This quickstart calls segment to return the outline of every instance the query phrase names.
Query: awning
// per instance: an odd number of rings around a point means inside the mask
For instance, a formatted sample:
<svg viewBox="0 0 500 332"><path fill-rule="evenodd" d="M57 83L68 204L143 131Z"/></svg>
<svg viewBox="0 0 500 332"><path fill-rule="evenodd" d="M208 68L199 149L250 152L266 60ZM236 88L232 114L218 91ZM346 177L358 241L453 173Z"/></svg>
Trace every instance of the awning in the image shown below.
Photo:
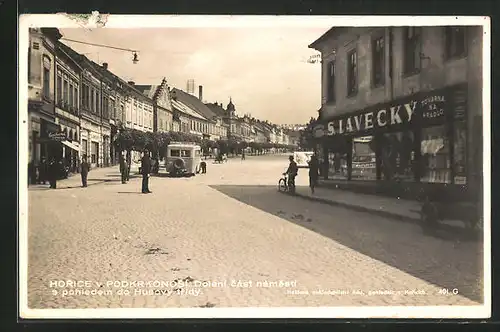
<svg viewBox="0 0 500 332"><path fill-rule="evenodd" d="M78 143L72 142L65 140L67 141L61 141L62 144L76 151L79 151L80 148Z"/></svg>

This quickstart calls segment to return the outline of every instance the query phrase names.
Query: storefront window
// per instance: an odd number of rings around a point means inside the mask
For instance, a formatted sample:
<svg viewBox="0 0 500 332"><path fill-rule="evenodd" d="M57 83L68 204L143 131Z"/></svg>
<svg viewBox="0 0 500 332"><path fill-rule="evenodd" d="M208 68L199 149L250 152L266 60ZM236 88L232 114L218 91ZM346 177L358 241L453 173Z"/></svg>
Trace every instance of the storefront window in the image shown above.
<svg viewBox="0 0 500 332"><path fill-rule="evenodd" d="M457 184L466 184L466 122L455 122L454 127L454 174L455 172L454 183Z"/></svg>
<svg viewBox="0 0 500 332"><path fill-rule="evenodd" d="M383 178L387 180L412 181L414 180L414 173L413 173L415 158L415 154L413 150L414 142L414 137L412 132L399 132L395 133L388 133L381 136L380 145L381 173Z"/></svg>
<svg viewBox="0 0 500 332"><path fill-rule="evenodd" d="M447 129L445 125L441 126L426 128L422 130L421 152L422 156L422 175L421 182L436 183L451 183L450 154L449 141L447 135Z"/></svg>
<svg viewBox="0 0 500 332"><path fill-rule="evenodd" d="M347 158L347 153L338 153L328 152L328 179L348 179Z"/></svg>
<svg viewBox="0 0 500 332"><path fill-rule="evenodd" d="M367 136L364 137L353 138L352 170L351 177L354 180L376 180L376 165L375 146L373 140L373 136ZM347 177L347 168L345 172Z"/></svg>

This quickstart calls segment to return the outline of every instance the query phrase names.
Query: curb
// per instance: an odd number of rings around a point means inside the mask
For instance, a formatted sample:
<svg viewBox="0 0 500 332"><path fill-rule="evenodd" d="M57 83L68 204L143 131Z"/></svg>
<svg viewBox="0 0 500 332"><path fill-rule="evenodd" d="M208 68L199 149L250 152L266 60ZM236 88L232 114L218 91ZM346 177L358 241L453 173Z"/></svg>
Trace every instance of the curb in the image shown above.
<svg viewBox="0 0 500 332"><path fill-rule="evenodd" d="M317 197L312 197L307 195L296 193L295 196L312 201L332 206L341 207L360 212L375 214L384 217L406 222L413 223L420 223L420 219L406 216L386 211L376 210L356 205L339 202Z"/></svg>
<svg viewBox="0 0 500 332"><path fill-rule="evenodd" d="M367 208L356 205L339 202L317 197L313 197L303 194L295 193L294 197L295 196L304 199L322 204L338 207L341 207L360 212L375 214L379 216L391 219L414 224L420 225L420 219L406 216L394 213ZM458 232L464 234L467 230L466 228L449 225L442 223L439 226L440 229L446 231L445 230ZM482 231L475 231L471 234L466 235L474 240L478 240L482 239L483 235Z"/></svg>

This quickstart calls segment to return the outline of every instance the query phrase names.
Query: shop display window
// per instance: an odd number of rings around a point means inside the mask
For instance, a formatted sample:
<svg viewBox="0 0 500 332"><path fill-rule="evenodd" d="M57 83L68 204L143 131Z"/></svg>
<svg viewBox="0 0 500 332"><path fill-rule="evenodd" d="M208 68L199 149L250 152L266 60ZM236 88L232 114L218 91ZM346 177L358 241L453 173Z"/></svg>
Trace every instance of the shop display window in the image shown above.
<svg viewBox="0 0 500 332"><path fill-rule="evenodd" d="M347 164L347 154L343 153L338 153L328 152L328 179L348 179Z"/></svg>
<svg viewBox="0 0 500 332"><path fill-rule="evenodd" d="M414 136L412 132L385 133L379 141L380 147L381 171L382 177L387 180L408 181L414 181L414 165L415 161L414 144Z"/></svg>
<svg viewBox="0 0 500 332"><path fill-rule="evenodd" d="M374 140L374 136L368 136L355 138L354 137L352 147L353 148L352 155L352 171L351 176L352 180L376 180L376 156ZM347 176L347 165L345 165L345 173Z"/></svg>
<svg viewBox="0 0 500 332"><path fill-rule="evenodd" d="M450 145L447 133L447 127L443 125L444 126L439 126L422 129L421 151L422 159L422 173L421 182L436 183L451 183Z"/></svg>

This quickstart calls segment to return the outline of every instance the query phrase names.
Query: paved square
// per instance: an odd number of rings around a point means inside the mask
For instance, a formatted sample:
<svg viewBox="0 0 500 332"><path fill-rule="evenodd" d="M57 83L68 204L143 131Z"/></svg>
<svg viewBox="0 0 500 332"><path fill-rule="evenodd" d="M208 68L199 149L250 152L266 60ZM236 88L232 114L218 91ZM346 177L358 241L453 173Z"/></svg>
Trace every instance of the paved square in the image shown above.
<svg viewBox="0 0 500 332"><path fill-rule="evenodd" d="M89 188L80 188L78 176L59 182L57 191L34 186L29 192L29 232L28 303L30 308L112 308L294 306L423 305L474 305L482 301L482 244L473 242L455 243L424 235L418 226L304 200L277 192L277 181L287 165L287 156L247 156L247 160L232 159L226 164L208 164L208 173L191 178L152 177L150 183L151 194L140 194L141 178L133 178L128 184L120 184L118 168L92 170L89 176ZM300 187L307 184L307 170L300 170L297 183Z"/></svg>

